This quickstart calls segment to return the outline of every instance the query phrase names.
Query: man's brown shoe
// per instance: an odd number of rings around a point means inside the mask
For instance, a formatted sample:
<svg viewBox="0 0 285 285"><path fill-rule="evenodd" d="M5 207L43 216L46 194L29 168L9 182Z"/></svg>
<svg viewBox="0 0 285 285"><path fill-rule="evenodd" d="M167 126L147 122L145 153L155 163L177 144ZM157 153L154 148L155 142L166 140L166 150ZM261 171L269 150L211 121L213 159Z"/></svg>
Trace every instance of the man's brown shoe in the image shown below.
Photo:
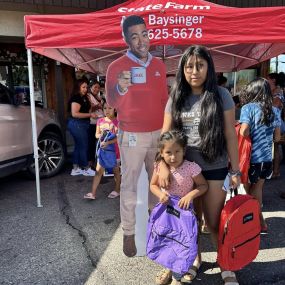
<svg viewBox="0 0 285 285"><path fill-rule="evenodd" d="M135 235L124 235L123 238L123 250L124 254L128 257L132 257L136 255L137 251L135 243Z"/></svg>

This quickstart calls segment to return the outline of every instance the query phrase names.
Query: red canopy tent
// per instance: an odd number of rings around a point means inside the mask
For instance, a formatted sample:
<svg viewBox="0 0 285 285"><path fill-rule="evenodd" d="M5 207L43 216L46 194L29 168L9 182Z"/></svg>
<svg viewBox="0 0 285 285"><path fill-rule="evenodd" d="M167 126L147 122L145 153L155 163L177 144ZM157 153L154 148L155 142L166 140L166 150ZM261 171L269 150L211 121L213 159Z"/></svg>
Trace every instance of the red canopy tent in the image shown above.
<svg viewBox="0 0 285 285"><path fill-rule="evenodd" d="M122 38L120 24L123 16L138 14L144 18L150 31L152 53L163 58L170 72L176 69L177 61L184 49L191 44L202 44L207 46L211 49L217 71L228 71L239 70L276 56L285 51L285 7L249 8L235 8L223 6L200 0L170 0L138 0L126 2L108 9L92 13L69 15L35 15L25 16L26 47L33 51L67 64L89 71L104 74L109 63L125 51L126 46Z"/></svg>
<svg viewBox="0 0 285 285"><path fill-rule="evenodd" d="M63 63L89 71L104 74L109 63L126 51L126 45L122 38L120 23L123 17L133 14L140 15L145 19L151 40L153 54L162 58L167 66L168 72L173 73L176 69L178 60L185 47L191 44L202 44L208 46L212 53L217 71L231 71L240 70L278 55L285 51L285 7L255 8L235 8L222 6L201 0L132 0L105 10L92 13L69 15L35 15L25 16L25 38L28 55L33 133L33 141L36 171L38 206L41 206L40 200L36 127L34 104L33 76L32 69L31 51L47 56Z"/></svg>

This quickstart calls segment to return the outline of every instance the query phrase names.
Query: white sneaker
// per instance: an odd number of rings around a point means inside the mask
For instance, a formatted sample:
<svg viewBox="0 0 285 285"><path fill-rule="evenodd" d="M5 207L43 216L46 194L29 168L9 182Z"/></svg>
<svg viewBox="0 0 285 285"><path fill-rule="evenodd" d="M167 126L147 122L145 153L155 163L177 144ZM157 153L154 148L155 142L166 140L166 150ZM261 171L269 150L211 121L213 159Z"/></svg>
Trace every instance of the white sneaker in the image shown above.
<svg viewBox="0 0 285 285"><path fill-rule="evenodd" d="M95 171L90 168L86 169L84 169L82 174L85 176L95 176Z"/></svg>
<svg viewBox="0 0 285 285"><path fill-rule="evenodd" d="M83 173L83 171L79 168L75 169L72 169L71 174L69 175L73 176L82 175Z"/></svg>

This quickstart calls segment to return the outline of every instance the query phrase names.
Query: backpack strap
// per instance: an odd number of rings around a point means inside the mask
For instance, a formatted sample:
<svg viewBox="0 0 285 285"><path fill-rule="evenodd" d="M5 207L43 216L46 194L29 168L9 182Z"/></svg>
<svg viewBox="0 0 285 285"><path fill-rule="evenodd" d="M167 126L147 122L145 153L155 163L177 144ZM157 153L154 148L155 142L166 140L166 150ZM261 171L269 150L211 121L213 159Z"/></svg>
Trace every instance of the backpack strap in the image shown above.
<svg viewBox="0 0 285 285"><path fill-rule="evenodd" d="M98 139L96 147L96 152L95 152L96 154L97 156L100 149L101 140L99 139ZM110 132L110 130L107 130L107 132L105 136L103 141L101 142L105 142L107 139L108 135Z"/></svg>
<svg viewBox="0 0 285 285"><path fill-rule="evenodd" d="M238 195L238 189L236 188L231 187L230 190L230 198L234 198L233 197Z"/></svg>

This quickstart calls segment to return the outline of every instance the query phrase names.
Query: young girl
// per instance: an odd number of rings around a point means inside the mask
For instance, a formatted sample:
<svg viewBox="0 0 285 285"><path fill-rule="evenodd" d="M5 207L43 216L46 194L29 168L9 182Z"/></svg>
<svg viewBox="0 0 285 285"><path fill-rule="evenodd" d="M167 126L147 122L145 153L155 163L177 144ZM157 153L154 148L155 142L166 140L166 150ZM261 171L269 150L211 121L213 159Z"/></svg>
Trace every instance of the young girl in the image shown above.
<svg viewBox="0 0 285 285"><path fill-rule="evenodd" d="M181 209L188 209L195 198L204 194L208 188L207 183L201 172L201 168L196 163L185 160L184 159L187 143L187 137L181 132L174 130L173 131L169 131L162 134L159 141L159 152L157 156L157 161L163 160L170 170L171 181L167 190L161 190L158 179L159 179L159 165L156 166L150 184L150 189L153 194L158 197L160 203L167 203L170 194L181 197L178 204ZM182 284L180 280L183 276L173 272L173 279L171 285Z"/></svg>
<svg viewBox="0 0 285 285"><path fill-rule="evenodd" d="M174 87L166 107L162 132L175 128L184 131L188 137L187 147L185 156L187 160L196 162L201 167L203 175L208 183L208 191L201 197L204 217L216 247L217 245L219 224L221 211L224 206L226 196L226 192L222 189L223 184L228 172L228 162L230 159L231 167L231 185L236 188L240 183L240 175L238 159L238 152L237 137L235 131L235 108L234 103L228 91L224 88L217 85L216 76L213 60L209 52L205 47L199 46L190 46L184 53L181 58L179 64ZM202 261L201 258L200 250L193 265L185 279L190 282L195 278ZM167 166L162 162L160 166L161 170L159 174L161 187L165 188L168 184L169 170ZM221 267L222 277L226 285L232 284L238 285L234 272L226 271ZM167 283L163 275L160 284Z"/></svg>
<svg viewBox="0 0 285 285"><path fill-rule="evenodd" d="M104 132L104 131L108 130L114 134L117 134L118 128L118 122L115 116L115 109L111 107L105 102L103 105L103 109L105 117L98 119L97 123L96 132L96 139L100 139ZM96 173L93 180L92 188L92 192L85 194L84 197L86 199L92 199L92 200L96 199L96 194L97 188L100 182L105 169L100 165L98 160L96 168ZM120 190L120 185L121 179L119 166L114 166L113 170L115 182L115 190L109 194L108 198L115 198L119 196ZM112 140L108 141L101 141L100 147L103 148L111 144L115 144L116 154L117 158L119 158L119 153L117 143L117 137Z"/></svg>
<svg viewBox="0 0 285 285"><path fill-rule="evenodd" d="M240 134L244 136L250 136L252 141L251 164L250 162L249 177L250 185L247 192L258 200L262 207L262 190L265 179L271 177L272 173L272 142L278 142L280 138L280 130L281 120L276 107L272 107L273 103L273 99L269 84L267 80L263 78L260 78L250 82L240 95L242 104L240 120L241 123ZM261 212L260 217L262 232L267 232L267 225Z"/></svg>

